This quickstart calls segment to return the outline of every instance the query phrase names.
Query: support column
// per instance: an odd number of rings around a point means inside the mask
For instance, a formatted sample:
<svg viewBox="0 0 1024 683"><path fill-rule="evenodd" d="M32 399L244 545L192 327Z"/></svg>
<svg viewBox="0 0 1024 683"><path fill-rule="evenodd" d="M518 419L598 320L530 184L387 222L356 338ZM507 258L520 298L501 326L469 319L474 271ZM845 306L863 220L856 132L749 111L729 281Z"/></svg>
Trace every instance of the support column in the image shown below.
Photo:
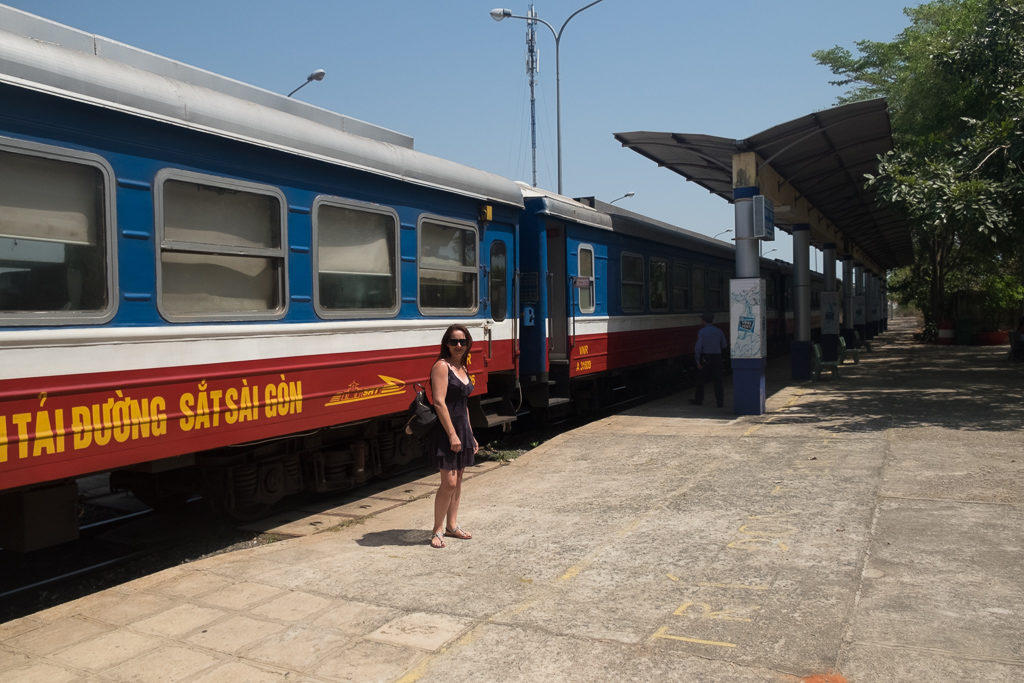
<svg viewBox="0 0 1024 683"><path fill-rule="evenodd" d="M891 312L887 292L887 279L883 279L882 283L881 292L882 305L884 313L882 321L882 331L888 331L888 324Z"/></svg>
<svg viewBox="0 0 1024 683"><path fill-rule="evenodd" d="M854 311L855 281L852 257L846 256L842 259L843 273L843 317L841 333L843 336L848 347L852 348L855 343L854 328Z"/></svg>
<svg viewBox="0 0 1024 683"><path fill-rule="evenodd" d="M821 347L823 360L831 361L838 359L838 346L840 315L842 306L840 300L840 294L837 290L836 284L836 244L826 242L823 246L823 288L820 299L821 323Z"/></svg>
<svg viewBox="0 0 1024 683"><path fill-rule="evenodd" d="M866 338L866 319L865 310L866 306L865 285L865 275L863 265L855 263L854 268L854 315L853 327L859 333L862 339ZM856 341L852 346L857 346Z"/></svg>
<svg viewBox="0 0 1024 683"><path fill-rule="evenodd" d="M806 380L811 378L811 370L810 303L811 296L810 285L810 226L806 224L796 224L792 226L793 248L794 300L794 340L791 351L792 379L797 380Z"/></svg>
<svg viewBox="0 0 1024 683"><path fill-rule="evenodd" d="M765 286L760 277L760 264L757 239L753 237L753 222L752 199L758 192L757 186L735 186L734 191L736 278L730 281L730 354L733 383L733 402L735 415L762 415L766 409L765 369L766 365ZM734 177L745 175L736 169L742 165L744 155L738 155L733 159ZM757 172L750 172L744 176L754 179Z"/></svg>
<svg viewBox="0 0 1024 683"><path fill-rule="evenodd" d="M878 295L878 279L876 274L869 272L867 276L866 286L868 303L866 307L867 322L865 334L865 339L871 339L878 334L878 323L879 315L877 293Z"/></svg>

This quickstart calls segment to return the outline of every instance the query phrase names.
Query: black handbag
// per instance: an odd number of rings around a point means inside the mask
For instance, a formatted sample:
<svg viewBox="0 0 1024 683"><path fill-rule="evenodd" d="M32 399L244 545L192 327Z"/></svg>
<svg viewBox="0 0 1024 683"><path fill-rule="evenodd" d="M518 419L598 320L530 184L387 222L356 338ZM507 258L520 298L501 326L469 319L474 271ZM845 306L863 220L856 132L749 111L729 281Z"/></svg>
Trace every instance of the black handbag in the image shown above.
<svg viewBox="0 0 1024 683"><path fill-rule="evenodd" d="M437 422L437 415L432 405L427 401L425 389L421 384L415 384L417 390L407 412L408 418L404 429L405 433L419 439L425 438Z"/></svg>

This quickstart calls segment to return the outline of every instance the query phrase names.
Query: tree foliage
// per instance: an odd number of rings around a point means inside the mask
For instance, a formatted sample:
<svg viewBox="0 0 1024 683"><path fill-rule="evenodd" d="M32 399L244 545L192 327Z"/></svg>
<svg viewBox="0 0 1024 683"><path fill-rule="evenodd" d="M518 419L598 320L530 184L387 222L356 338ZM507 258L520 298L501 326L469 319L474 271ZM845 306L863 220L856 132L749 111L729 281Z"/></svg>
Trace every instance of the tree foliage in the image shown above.
<svg viewBox="0 0 1024 683"><path fill-rule="evenodd" d="M935 321L946 313L946 287L972 281L976 287L991 287L993 296L1008 289L997 271L989 277L963 277L968 273L999 268L1021 283L1024 197L1024 66L1024 0L937 0L905 11L911 24L891 42L858 41L856 55L841 47L815 52L814 57L840 77L832 83L850 88L838 99L841 103L881 96L887 97L893 125L894 149L881 159L877 174L866 179L880 199L903 213L911 227L915 250L915 264L890 278L891 289L922 308L928 320Z"/></svg>

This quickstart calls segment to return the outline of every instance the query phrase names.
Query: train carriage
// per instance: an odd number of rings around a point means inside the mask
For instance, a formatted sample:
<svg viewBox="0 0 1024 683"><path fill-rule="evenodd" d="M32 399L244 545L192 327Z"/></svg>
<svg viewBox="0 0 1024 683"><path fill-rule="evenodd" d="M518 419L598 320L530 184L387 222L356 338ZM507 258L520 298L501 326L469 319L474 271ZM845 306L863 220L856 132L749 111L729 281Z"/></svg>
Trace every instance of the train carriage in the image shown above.
<svg viewBox="0 0 1024 683"><path fill-rule="evenodd" d="M727 287L734 256L732 247L704 236L588 198L575 200L534 188L524 187L524 211L520 224L522 251L522 381L531 409L548 416L609 404L648 390L653 386L680 387L692 372L692 351L703 311L713 311L720 326L728 325Z"/></svg>
<svg viewBox="0 0 1024 683"><path fill-rule="evenodd" d="M43 507L50 521L34 543L74 536L74 476L114 469L114 480L154 504L176 500L198 486L236 515L248 517L289 492L349 487L418 458L419 447L401 436L401 418L416 382L425 382L445 326L460 321L472 330L471 375L477 389L473 416L484 425L507 421L515 374L515 323L512 303L520 188L509 180L414 151L407 137L0 6L0 131L0 494L8 531ZM18 546L18 533L8 533L0 544Z"/></svg>

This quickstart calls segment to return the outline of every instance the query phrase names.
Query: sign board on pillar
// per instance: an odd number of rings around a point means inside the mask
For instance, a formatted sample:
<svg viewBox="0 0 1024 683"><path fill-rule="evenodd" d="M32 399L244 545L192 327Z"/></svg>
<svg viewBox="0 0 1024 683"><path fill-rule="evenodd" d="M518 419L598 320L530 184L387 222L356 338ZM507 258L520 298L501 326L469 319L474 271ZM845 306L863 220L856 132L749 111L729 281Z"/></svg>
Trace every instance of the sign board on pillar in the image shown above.
<svg viewBox="0 0 1024 683"><path fill-rule="evenodd" d="M774 241L774 206L771 200L762 195L755 195L752 202L753 210L753 237L766 241Z"/></svg>
<svg viewBox="0 0 1024 683"><path fill-rule="evenodd" d="M840 300L840 296L838 292L821 292L820 297L821 313L822 311L821 333L824 335L838 335L840 328L840 315L841 309Z"/></svg>
<svg viewBox="0 0 1024 683"><path fill-rule="evenodd" d="M767 287L765 280L757 278L730 279L730 332L728 336L730 344L730 357L734 359L758 359L765 358L767 341L765 308Z"/></svg>

